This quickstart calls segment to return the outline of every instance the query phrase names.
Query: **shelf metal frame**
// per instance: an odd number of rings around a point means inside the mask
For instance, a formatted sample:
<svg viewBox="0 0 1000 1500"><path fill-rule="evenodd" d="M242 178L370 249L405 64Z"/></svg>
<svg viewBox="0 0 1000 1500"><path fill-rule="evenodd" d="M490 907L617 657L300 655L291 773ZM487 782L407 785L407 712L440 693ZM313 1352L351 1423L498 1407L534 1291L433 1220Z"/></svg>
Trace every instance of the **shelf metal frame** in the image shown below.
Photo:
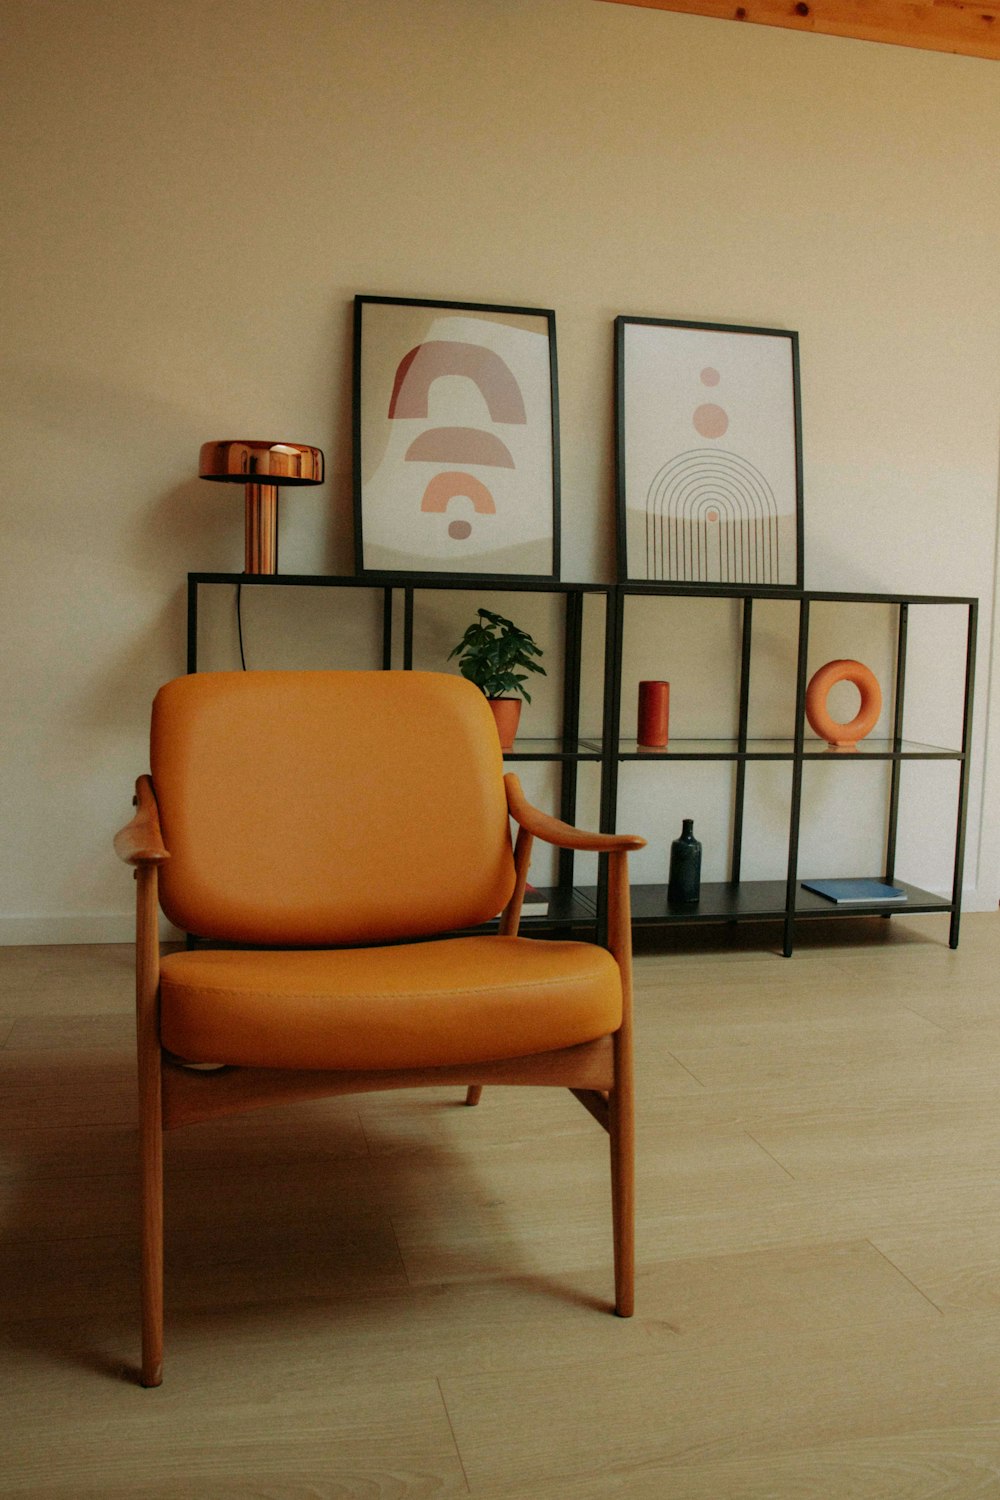
<svg viewBox="0 0 1000 1500"><path fill-rule="evenodd" d="M541 593L564 597L562 734L554 740L521 739L505 756L507 763L547 761L560 766L559 817L575 822L579 766L592 761L600 764L600 829L615 832L621 764L719 761L735 764L729 881L705 884L699 908L670 909L665 886L634 886L634 919L637 926L714 921L776 920L782 922L782 952L791 957L797 919L924 912L950 913L949 945L958 946L968 795L979 601L972 597L718 586L652 583L604 584L525 579L502 580L465 575L414 582L389 573L360 576L191 572L187 588L187 671L198 671L199 590L204 586L364 589L382 592L381 668L388 670L399 655L404 670L412 669L416 594L425 591ZM621 734L621 684L626 602L640 596L728 599L741 601L739 702L736 735L729 742L673 741L665 753L630 747ZM901 908L838 906L805 891L797 879L804 767L808 762L835 759L844 765L886 761L891 764L882 879L906 888L908 900ZM890 740L875 741L847 757L805 737L805 710L811 606L824 603L896 606L896 659ZM953 748L908 743L904 738L904 706L910 609L920 605L962 607L967 611L961 745ZM907 886L895 875L903 761L952 760L959 764L951 898ZM794 601L798 606L794 733L786 742L756 742L748 737L754 602L758 599ZM755 761L790 761L792 773L786 868L782 881L744 882L741 878L747 765ZM560 851L556 886L550 892L550 917L526 919L536 932L591 928L602 943L607 933L607 860L600 857L596 888L575 885L573 851ZM603 714L600 738L580 737L579 709L583 676L584 605L587 594L604 598ZM401 642L394 640L397 594L403 594Z"/></svg>

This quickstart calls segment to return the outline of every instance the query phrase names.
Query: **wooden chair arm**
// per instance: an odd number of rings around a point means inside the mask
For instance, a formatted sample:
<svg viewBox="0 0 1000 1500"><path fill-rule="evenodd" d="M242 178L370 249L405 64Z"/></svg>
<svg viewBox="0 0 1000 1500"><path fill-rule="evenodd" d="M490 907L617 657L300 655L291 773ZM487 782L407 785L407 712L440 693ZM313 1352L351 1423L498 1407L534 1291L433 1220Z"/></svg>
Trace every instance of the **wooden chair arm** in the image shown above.
<svg viewBox="0 0 1000 1500"><path fill-rule="evenodd" d="M124 862L135 866L156 865L168 859L170 855L163 842L159 820L158 809L151 779L147 774L138 779L134 801L137 811L131 822L119 831L114 838L114 850Z"/></svg>
<svg viewBox="0 0 1000 1500"><path fill-rule="evenodd" d="M645 846L646 840L638 835L596 833L578 829L537 809L526 800L518 777L510 772L504 777L509 813L526 832L560 848L606 853L634 851Z"/></svg>

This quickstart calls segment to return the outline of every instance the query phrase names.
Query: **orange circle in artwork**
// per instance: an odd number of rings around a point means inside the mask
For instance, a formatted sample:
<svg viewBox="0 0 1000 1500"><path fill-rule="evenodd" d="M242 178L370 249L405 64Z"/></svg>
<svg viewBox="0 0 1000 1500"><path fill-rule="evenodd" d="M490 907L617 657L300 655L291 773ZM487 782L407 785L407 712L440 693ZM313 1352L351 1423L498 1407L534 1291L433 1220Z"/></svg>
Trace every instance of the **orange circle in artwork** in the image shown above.
<svg viewBox="0 0 1000 1500"><path fill-rule="evenodd" d="M882 696L878 682L871 670L860 662L849 659L838 659L827 663L814 674L807 687L805 705L806 717L814 732L834 749L855 749L858 741L870 733L878 719L882 706ZM849 681L859 688L861 696L861 707L854 719L847 723L839 723L831 717L826 708L827 698L834 685L841 681Z"/></svg>
<svg viewBox="0 0 1000 1500"><path fill-rule="evenodd" d="M698 407L693 414L693 425L701 436L707 438L717 438L723 436L728 429L729 421L728 414L719 406L713 403L707 403Z"/></svg>
<svg viewBox="0 0 1000 1500"><path fill-rule="evenodd" d="M448 533L451 538L458 540L462 540L466 539L470 536L472 529L471 524L464 520L453 520L448 527Z"/></svg>
<svg viewBox="0 0 1000 1500"><path fill-rule="evenodd" d="M700 380L706 386L713 387L719 384L721 378L719 371L711 367L707 367L701 371Z"/></svg>

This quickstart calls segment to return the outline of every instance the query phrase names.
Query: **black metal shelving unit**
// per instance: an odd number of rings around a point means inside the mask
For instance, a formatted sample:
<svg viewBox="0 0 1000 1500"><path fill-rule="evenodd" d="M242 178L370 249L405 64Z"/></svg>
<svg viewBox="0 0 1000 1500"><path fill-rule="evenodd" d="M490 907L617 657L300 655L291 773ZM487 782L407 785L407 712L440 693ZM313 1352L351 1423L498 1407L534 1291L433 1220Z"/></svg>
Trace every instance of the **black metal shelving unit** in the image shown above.
<svg viewBox="0 0 1000 1500"><path fill-rule="evenodd" d="M885 594L673 584L602 585L459 577L417 583L392 576L262 575L204 572L188 574L187 625L187 670L198 670L199 593L202 587L363 589L383 593L381 666L413 667L414 614L419 593L440 591L538 593L564 598L564 672L560 736L546 739L519 738L506 762L549 762L560 766L559 817L575 822L579 765L589 762L600 765L600 827L607 832L616 828L619 770L624 763L656 764L661 771L684 762L724 762L735 766L729 880L703 883L697 907L672 908L664 884L632 885L633 925L651 927L682 923L780 921L785 956L792 954L797 920L834 919L844 916L949 913L949 943L958 946L972 717L978 600L967 597ZM671 740L667 750L646 750L621 735L624 626L629 599L643 596L733 599L741 604L739 705L734 734L728 740ZM905 889L907 902L888 908L884 905L840 907L805 889L799 881L798 862L804 766L824 759L847 767L879 760L891 764L883 866L876 875ZM891 713L893 732L889 738L865 740L848 756L804 735L811 607L823 603L888 605L896 610L896 666ZM961 744L950 746L925 745L903 738L909 613L912 606L958 606L967 611ZM910 886L895 874L902 763L935 760L959 763L952 888L948 897ZM798 604L794 735L785 739L751 740L748 729L753 650L754 600L786 600ZM786 868L783 878L747 881L741 878L747 766L760 761L785 762L792 768ZM607 871L602 859L596 885L576 884L573 851L560 851L556 884L541 893L548 899L548 914L525 918L526 926L547 931L594 930L599 938L605 931ZM584 601L589 594L604 600L603 727L598 737L580 735L580 702L583 667ZM402 595L402 629L396 631L396 595Z"/></svg>
<svg viewBox="0 0 1000 1500"><path fill-rule="evenodd" d="M612 600L614 657L608 674L602 797L606 830L615 827L619 769L624 762L655 762L661 767L682 762L730 762L736 768L728 881L703 884L697 907L673 907L663 884L632 886L633 924L642 926L772 919L783 923L783 953L792 955L796 920L932 912L950 914L949 943L957 947L960 922L978 604L976 598L770 589L765 594L746 587L634 584L615 587ZM730 740L671 740L667 750L644 750L621 736L621 690L625 613L629 598L644 596L732 599L741 602L740 686L737 730ZM906 890L904 903L839 906L804 888L799 879L798 862L804 765L817 761L835 762L845 768L880 760L891 764L883 866L876 877ZM889 739L863 740L849 755L804 736L811 606L826 603L847 607L863 604L888 605L896 610L896 666L891 713L893 732ZM961 741L948 747L916 743L903 738L908 625L911 606L958 606L966 611L966 627ZM952 887L948 898L907 884L896 875L896 844L901 792L900 773L903 762L941 760L959 762ZM756 741L748 736L754 600L767 597L798 604L794 737ZM787 762L792 775L785 878L752 882L741 879L746 768L753 761ZM604 873L596 897L599 912L604 910Z"/></svg>

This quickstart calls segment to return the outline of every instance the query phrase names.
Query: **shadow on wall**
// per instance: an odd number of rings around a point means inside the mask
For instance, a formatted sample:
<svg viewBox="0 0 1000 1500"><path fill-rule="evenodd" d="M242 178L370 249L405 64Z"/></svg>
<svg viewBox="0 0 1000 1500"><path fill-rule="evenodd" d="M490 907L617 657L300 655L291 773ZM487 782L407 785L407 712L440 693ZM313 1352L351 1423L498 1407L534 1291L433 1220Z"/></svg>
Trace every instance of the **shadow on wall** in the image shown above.
<svg viewBox="0 0 1000 1500"><path fill-rule="evenodd" d="M15 518L19 536L30 545L35 539L48 556L66 554L59 539L72 540L74 557L81 566L105 573L114 567L138 571L151 588L184 577L189 570L242 571L244 510L242 486L212 484L197 477L199 449L206 440L246 436L327 443L326 434L300 431L304 423L282 411L279 391L269 409L232 414L241 404L238 395L228 397L225 409L192 410L147 388L112 385L86 370L21 361L3 363L6 411L26 435L24 468L12 478L24 501ZM281 546L289 555L278 564L283 571L351 571L352 535L350 339L337 382L334 454L327 454L329 481L309 492L281 491Z"/></svg>
<svg viewBox="0 0 1000 1500"><path fill-rule="evenodd" d="M191 477L160 495L145 509L133 513L122 539L131 554L129 560L142 571L150 573L157 583L184 581L188 571L243 571L244 492L241 486L211 483L196 476L199 446L187 433L177 448L182 460L190 463Z"/></svg>
<svg viewBox="0 0 1000 1500"><path fill-rule="evenodd" d="M193 545L199 545L207 566L221 566L231 526L224 509L217 513L201 504L195 467L204 419L151 392L112 385L83 370L22 362L5 366L6 409L31 439L25 446L32 467L17 479L24 501L17 515L18 532L29 545L34 531L42 531L47 555L62 572L69 551L77 565L106 580L109 570L140 572L147 587L188 567ZM164 477L172 486L163 494Z"/></svg>
<svg viewBox="0 0 1000 1500"><path fill-rule="evenodd" d="M76 703L78 722L107 732L119 741L126 726L125 706L135 710L127 716L139 724L144 735L148 733L148 720L153 695L163 682L186 672L186 585L179 581L155 611L145 616L141 624L134 623L120 633L115 646L106 651L101 668L83 685Z"/></svg>

